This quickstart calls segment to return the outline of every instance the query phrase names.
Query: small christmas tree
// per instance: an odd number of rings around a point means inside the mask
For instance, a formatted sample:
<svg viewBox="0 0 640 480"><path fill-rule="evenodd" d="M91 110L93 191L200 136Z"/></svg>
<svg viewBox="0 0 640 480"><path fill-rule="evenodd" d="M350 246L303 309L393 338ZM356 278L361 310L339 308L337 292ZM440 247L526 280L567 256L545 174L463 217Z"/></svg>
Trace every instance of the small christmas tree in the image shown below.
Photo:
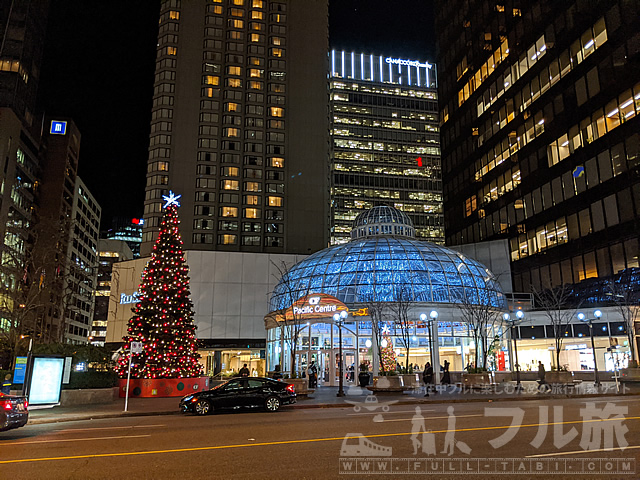
<svg viewBox="0 0 640 480"><path fill-rule="evenodd" d="M166 203L158 237L152 251L151 258L143 272L140 286L138 303L133 309L134 315L129 321L127 335L123 337L125 353L118 362L117 371L121 378L126 378L129 360L131 342L142 342L143 350L140 354L133 353L131 372L132 378L156 379L161 378L186 378L199 376L202 372L196 342L193 306L190 296L188 269L184 259L181 237L178 228L179 223L177 210L180 195L176 196L170 191L168 196L163 196Z"/></svg>
<svg viewBox="0 0 640 480"><path fill-rule="evenodd" d="M392 372L396 370L396 359L394 350L393 346L393 342L390 336L388 329L383 329L382 333L383 333L380 347L381 364L383 372Z"/></svg>

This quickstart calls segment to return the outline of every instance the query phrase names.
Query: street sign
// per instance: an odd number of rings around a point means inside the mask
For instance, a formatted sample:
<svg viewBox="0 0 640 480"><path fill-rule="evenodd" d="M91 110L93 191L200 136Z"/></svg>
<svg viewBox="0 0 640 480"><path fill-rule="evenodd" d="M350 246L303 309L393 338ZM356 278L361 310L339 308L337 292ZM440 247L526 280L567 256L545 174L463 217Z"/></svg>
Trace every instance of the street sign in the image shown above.
<svg viewBox="0 0 640 480"><path fill-rule="evenodd" d="M142 353L143 347L143 346L142 342L131 342L131 352L134 353Z"/></svg>

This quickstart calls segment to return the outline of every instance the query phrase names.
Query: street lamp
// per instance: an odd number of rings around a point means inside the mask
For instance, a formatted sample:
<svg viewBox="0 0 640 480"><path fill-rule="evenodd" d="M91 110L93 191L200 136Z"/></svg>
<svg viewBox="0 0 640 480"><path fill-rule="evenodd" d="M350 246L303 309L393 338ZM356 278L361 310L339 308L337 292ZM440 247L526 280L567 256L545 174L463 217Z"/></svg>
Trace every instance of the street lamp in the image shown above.
<svg viewBox="0 0 640 480"><path fill-rule="evenodd" d="M345 396L343 385L343 362L342 339L342 324L349 314L344 310L339 313L335 313L333 316L334 322L338 325L339 333L339 387L337 395L339 397Z"/></svg>
<svg viewBox="0 0 640 480"><path fill-rule="evenodd" d="M582 322L587 322L589 326L593 356L594 364L594 385L599 388L600 385L597 364L597 359L594 338L593 330L592 319L588 318L581 312L577 314L578 319ZM595 310L594 315L597 319L601 318L602 314L601 310Z"/></svg>
<svg viewBox="0 0 640 480"><path fill-rule="evenodd" d="M514 334L514 330L517 323L521 321L524 317L524 312L521 310L517 310L515 314L517 318L511 321L509 313L504 313L503 318L510 326L511 338L513 342L514 350L515 361L516 379L516 391L520 391L522 389L520 375L520 371L518 359L517 348L517 339Z"/></svg>

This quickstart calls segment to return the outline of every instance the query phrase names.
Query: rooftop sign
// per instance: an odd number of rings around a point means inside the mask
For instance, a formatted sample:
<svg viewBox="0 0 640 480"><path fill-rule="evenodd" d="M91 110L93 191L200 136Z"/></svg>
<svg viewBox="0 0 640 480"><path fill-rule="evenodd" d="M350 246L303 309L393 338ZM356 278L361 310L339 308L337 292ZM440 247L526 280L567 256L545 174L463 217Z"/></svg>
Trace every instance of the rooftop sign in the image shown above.
<svg viewBox="0 0 640 480"><path fill-rule="evenodd" d="M428 69L432 68L432 65L427 62L421 63L416 60L411 60L396 58L388 57L384 60L388 64L394 64L411 66L416 67L424 67Z"/></svg>

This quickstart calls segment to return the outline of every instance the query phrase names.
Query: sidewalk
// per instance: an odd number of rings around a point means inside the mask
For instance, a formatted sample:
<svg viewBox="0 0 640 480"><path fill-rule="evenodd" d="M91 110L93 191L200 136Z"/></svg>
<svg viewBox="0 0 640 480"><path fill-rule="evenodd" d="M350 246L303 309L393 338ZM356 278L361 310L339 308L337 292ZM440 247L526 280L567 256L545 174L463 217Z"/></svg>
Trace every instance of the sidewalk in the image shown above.
<svg viewBox="0 0 640 480"><path fill-rule="evenodd" d="M621 385L621 393L616 393L615 382L604 382L597 394L593 387L593 383L584 383L577 386L574 392L536 393L537 382L522 382L523 390L519 393L514 392L514 382L506 384L499 384L494 391L461 391L453 386L442 386L438 393L431 393L429 397L424 397L424 387L415 391L408 391L403 394L395 393L379 393L377 396L380 402L393 402L398 405L425 404L442 404L476 402L491 402L533 400L556 398L593 398L606 396L612 398L631 395L640 395L640 384L627 384L625 391ZM28 425L95 419L179 414L178 405L181 397L170 398L133 398L129 400L128 412L124 412L124 398L108 404L96 405L82 405L66 407L57 407L46 409L30 409ZM320 408L351 408L352 404L345 401L364 401L366 395L372 393L355 386L344 386L346 397L337 397L338 387L318 387L310 397L298 397L298 403L289 408L299 409Z"/></svg>

